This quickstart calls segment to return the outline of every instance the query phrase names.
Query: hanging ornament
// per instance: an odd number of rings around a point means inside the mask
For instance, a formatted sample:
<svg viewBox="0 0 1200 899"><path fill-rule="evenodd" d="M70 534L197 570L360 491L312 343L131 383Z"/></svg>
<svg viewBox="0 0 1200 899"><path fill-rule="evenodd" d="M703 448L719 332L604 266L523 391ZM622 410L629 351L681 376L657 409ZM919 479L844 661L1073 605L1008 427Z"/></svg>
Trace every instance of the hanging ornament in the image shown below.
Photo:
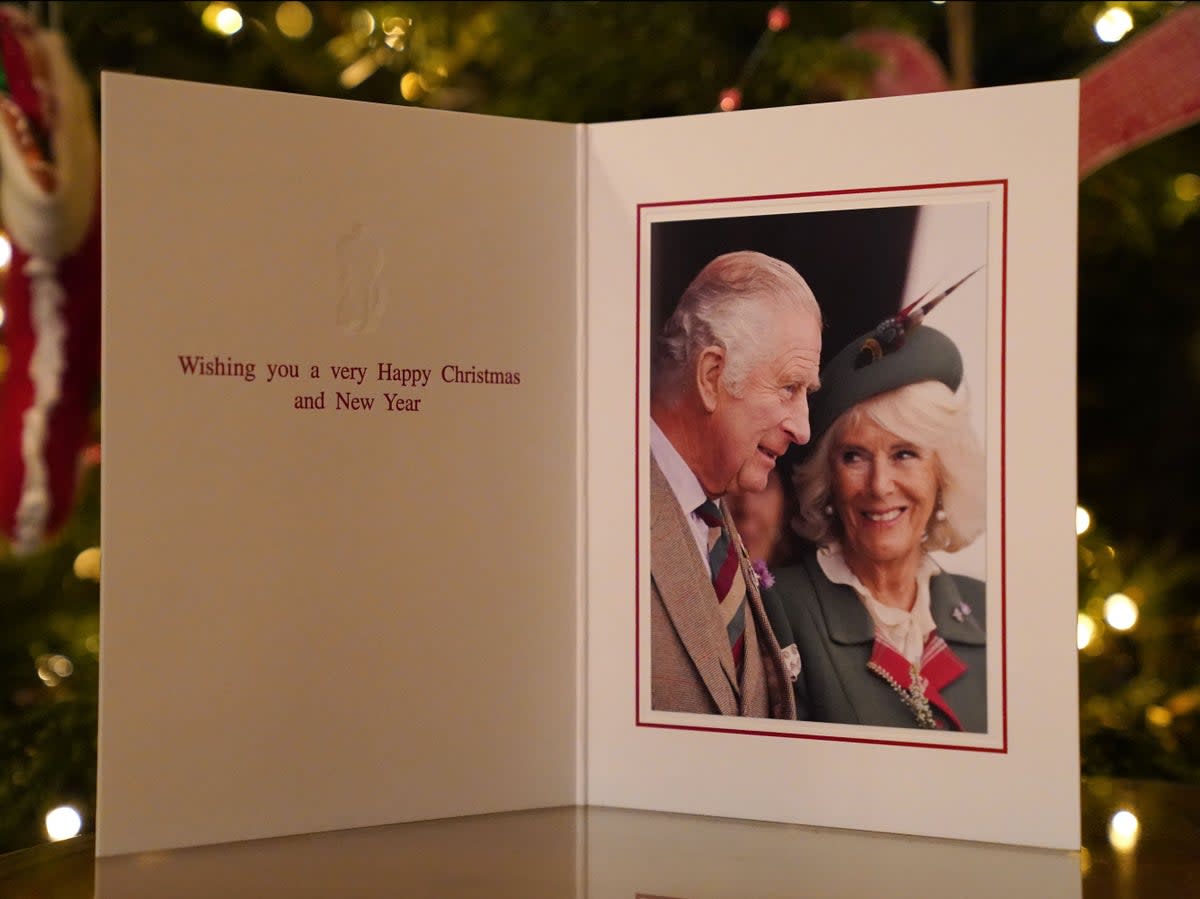
<svg viewBox="0 0 1200 899"><path fill-rule="evenodd" d="M913 36L883 29L874 29L850 33L845 39L848 44L878 57L879 65L871 78L867 94L872 97L884 97L943 91L949 89L949 81L944 67L938 57L920 40Z"/></svg>
<svg viewBox="0 0 1200 899"><path fill-rule="evenodd" d="M5 334L10 364L0 388L0 529L18 553L32 551L64 521L73 500L78 456L88 434L89 409L98 379L100 262L98 146L87 89L68 56L62 35L41 29L18 7L0 7L0 216L14 247L5 289Z"/></svg>

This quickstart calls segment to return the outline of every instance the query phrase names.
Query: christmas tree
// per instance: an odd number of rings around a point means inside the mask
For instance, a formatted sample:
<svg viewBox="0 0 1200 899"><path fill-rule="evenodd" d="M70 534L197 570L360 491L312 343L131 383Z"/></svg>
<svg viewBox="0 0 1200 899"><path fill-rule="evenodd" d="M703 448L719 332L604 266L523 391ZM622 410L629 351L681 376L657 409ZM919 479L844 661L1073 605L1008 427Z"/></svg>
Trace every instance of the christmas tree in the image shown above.
<svg viewBox="0 0 1200 899"><path fill-rule="evenodd" d="M257 88L540 119L592 122L698 113L1076 77L1120 54L1125 43L1168 29L1191 56L1171 70L1171 97L1195 97L1200 79L1196 11L1173 3L333 3L50 3L52 23L95 97L102 69ZM1200 488L1196 459L1200 432L1200 306L1194 302L1200 222L1200 130L1175 129L1094 169L1080 184L1079 407L1079 628L1083 773L1200 781L1200 529L1185 500ZM98 285L69 267L87 257L86 235L56 269L73 311L66 321L84 338L70 345L63 382L71 407L42 528L23 535L10 519L0 558L0 852L46 840L46 815L61 807L75 808L86 831L94 817L100 560L99 389L88 353L98 338ZM30 273L17 222L3 222L17 249L3 288L8 320L0 319L6 431L0 436L19 457L17 424L33 400L11 389L33 366L19 336L37 273ZM21 109L33 144L51 163L58 121L19 87L21 56L7 53L2 93ZM1158 73L1150 71L1120 101L1151 107ZM180 567L204 565L179 546Z"/></svg>

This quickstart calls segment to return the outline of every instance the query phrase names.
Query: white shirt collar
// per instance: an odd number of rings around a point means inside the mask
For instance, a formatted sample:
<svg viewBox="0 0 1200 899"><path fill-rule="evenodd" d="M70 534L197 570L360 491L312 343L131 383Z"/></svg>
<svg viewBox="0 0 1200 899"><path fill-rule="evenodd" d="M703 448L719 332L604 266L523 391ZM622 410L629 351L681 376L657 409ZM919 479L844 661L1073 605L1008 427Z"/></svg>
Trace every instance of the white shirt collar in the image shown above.
<svg viewBox="0 0 1200 899"><path fill-rule="evenodd" d="M651 419L651 430L650 439L651 451L685 514L691 514L708 498L697 477L657 424Z"/></svg>
<svg viewBox="0 0 1200 899"><path fill-rule="evenodd" d="M930 556L924 553L916 575L917 595L913 608L907 611L882 604L873 597L868 589L852 571L845 560L840 544L834 543L819 549L816 560L829 581L852 587L870 616L877 632L911 663L919 667L927 638L936 628L931 614L930 579L942 571Z"/></svg>
<svg viewBox="0 0 1200 899"><path fill-rule="evenodd" d="M651 418L650 444L653 457L667 481L686 519L695 542L701 563L707 566L707 545L709 528L694 512L708 498L697 477L657 424Z"/></svg>

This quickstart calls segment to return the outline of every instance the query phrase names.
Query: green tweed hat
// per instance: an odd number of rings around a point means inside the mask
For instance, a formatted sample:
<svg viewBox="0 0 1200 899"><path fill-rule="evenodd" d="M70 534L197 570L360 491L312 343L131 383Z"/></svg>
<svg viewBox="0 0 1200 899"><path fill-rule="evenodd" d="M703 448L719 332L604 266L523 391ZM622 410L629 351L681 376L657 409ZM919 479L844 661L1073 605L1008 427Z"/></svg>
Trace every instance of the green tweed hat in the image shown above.
<svg viewBox="0 0 1200 899"><path fill-rule="evenodd" d="M953 341L942 332L924 325L902 329L900 334L888 333L888 328L897 320L889 319L878 327L854 339L836 354L820 372L821 387L810 399L811 446L815 444L841 415L863 401L898 388L923 381L940 381L955 392L962 381L963 360Z"/></svg>

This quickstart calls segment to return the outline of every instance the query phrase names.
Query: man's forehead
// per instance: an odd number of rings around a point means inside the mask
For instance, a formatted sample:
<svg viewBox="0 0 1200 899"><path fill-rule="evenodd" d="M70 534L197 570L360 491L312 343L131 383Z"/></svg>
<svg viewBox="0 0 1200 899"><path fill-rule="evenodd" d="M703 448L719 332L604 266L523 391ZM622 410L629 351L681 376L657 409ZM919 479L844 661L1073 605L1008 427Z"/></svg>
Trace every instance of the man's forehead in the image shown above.
<svg viewBox="0 0 1200 899"><path fill-rule="evenodd" d="M771 323L777 332L787 331L796 336L803 335L804 340L814 340L820 347L822 326L820 317L807 308L791 304L782 304L774 307Z"/></svg>
<svg viewBox="0 0 1200 899"><path fill-rule="evenodd" d="M778 318L774 329L775 337L775 356L778 364L788 364L794 361L800 364L810 364L819 365L822 343L820 326L818 320L806 311Z"/></svg>

